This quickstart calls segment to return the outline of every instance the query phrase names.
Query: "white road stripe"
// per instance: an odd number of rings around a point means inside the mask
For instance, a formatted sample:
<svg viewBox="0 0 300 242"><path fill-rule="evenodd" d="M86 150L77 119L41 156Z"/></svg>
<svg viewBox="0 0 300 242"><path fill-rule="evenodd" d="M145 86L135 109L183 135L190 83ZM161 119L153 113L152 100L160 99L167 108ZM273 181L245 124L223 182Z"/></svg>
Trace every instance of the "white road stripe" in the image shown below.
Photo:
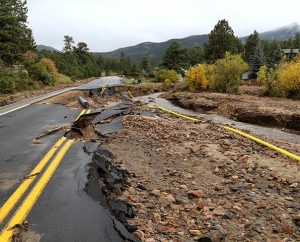
<svg viewBox="0 0 300 242"><path fill-rule="evenodd" d="M8 113L12 112L25 107L29 106L31 103L21 106L18 107L8 111L1 113L0 112L0 116L4 115Z"/></svg>

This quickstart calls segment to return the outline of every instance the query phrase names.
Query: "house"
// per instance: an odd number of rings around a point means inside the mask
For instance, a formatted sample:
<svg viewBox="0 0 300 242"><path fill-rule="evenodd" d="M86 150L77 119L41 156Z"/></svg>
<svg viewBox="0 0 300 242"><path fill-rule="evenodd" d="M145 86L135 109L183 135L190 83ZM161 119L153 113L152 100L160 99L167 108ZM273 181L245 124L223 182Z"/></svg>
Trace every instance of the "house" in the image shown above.
<svg viewBox="0 0 300 242"><path fill-rule="evenodd" d="M299 54L299 49L294 49L288 48L290 49L282 49L282 51L288 59L291 59L295 57Z"/></svg>

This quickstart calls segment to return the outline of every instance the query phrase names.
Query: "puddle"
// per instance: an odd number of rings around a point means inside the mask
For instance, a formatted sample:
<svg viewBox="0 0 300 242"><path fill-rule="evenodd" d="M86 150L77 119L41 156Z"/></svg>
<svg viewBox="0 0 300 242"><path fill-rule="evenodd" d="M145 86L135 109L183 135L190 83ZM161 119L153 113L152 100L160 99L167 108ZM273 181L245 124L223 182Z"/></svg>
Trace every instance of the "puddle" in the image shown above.
<svg viewBox="0 0 300 242"><path fill-rule="evenodd" d="M176 112L186 115L201 118L212 121L218 124L229 125L237 128L243 130L248 130L254 134L263 135L271 138L284 140L290 142L297 144L300 144L300 136L295 134L288 133L275 128L262 127L262 126L245 123L232 120L216 114L205 114L196 112L178 107L174 105L169 101L163 98L158 97L164 93L162 92L153 94L146 96L136 98L143 102L149 103L149 105L154 105L161 106L167 109L171 109Z"/></svg>

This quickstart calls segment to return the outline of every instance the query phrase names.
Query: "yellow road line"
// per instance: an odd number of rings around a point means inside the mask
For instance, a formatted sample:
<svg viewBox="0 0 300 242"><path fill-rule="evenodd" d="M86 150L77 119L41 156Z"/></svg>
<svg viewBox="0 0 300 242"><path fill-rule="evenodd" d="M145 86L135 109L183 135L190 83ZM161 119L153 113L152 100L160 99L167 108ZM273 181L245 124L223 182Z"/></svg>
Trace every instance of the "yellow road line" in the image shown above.
<svg viewBox="0 0 300 242"><path fill-rule="evenodd" d="M241 135L247 138L265 146L278 152L299 162L300 162L300 157L285 150L275 146L267 142L255 137L241 131L227 126L223 126L223 128L227 130Z"/></svg>
<svg viewBox="0 0 300 242"><path fill-rule="evenodd" d="M168 112L179 117L187 119L193 121L197 122L201 122L201 120L194 118L184 115L177 113L171 110L169 110L159 106L145 106L151 108L158 109Z"/></svg>
<svg viewBox="0 0 300 242"><path fill-rule="evenodd" d="M81 115L86 114L84 113L88 110L84 109L83 109L78 116L75 121L79 119Z"/></svg>
<svg viewBox="0 0 300 242"><path fill-rule="evenodd" d="M39 180L35 185L29 194L17 210L6 226L2 231L0 238L0 242L9 242L14 232L13 228L15 225L23 223L32 208L52 176L68 150L71 146L75 140L68 140L65 144L60 150L55 157L48 167Z"/></svg>
<svg viewBox="0 0 300 242"><path fill-rule="evenodd" d="M26 191L31 184L35 179L36 177L34 174L40 173L45 166L52 157L57 150L63 143L66 139L66 137L63 137L58 140L46 154L29 174L30 178L25 179L19 186L0 209L0 223L3 223L2 222L9 213L14 207L19 200Z"/></svg>
<svg viewBox="0 0 300 242"><path fill-rule="evenodd" d="M111 79L108 79L103 86L101 91L100 94L102 96L106 89L110 80Z"/></svg>

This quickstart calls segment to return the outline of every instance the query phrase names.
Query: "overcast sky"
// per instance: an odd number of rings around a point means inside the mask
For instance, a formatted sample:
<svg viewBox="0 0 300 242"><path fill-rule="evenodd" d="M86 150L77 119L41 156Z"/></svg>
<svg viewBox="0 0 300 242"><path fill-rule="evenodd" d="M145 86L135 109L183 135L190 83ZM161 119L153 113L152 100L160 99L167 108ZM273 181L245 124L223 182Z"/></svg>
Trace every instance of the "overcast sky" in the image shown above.
<svg viewBox="0 0 300 242"><path fill-rule="evenodd" d="M255 29L260 32L269 30L296 22L300 23L300 0L294 0L27 0L29 10L28 17L29 25L32 29L37 44L42 44L51 46L61 50L63 45L63 36L67 34L73 36L75 42L81 41L86 42L92 51L108 51L148 41L158 42L167 40L171 38L180 38L192 35L205 34L209 33L217 22L219 20L224 18L228 20L236 35L241 36L248 35Z"/></svg>

